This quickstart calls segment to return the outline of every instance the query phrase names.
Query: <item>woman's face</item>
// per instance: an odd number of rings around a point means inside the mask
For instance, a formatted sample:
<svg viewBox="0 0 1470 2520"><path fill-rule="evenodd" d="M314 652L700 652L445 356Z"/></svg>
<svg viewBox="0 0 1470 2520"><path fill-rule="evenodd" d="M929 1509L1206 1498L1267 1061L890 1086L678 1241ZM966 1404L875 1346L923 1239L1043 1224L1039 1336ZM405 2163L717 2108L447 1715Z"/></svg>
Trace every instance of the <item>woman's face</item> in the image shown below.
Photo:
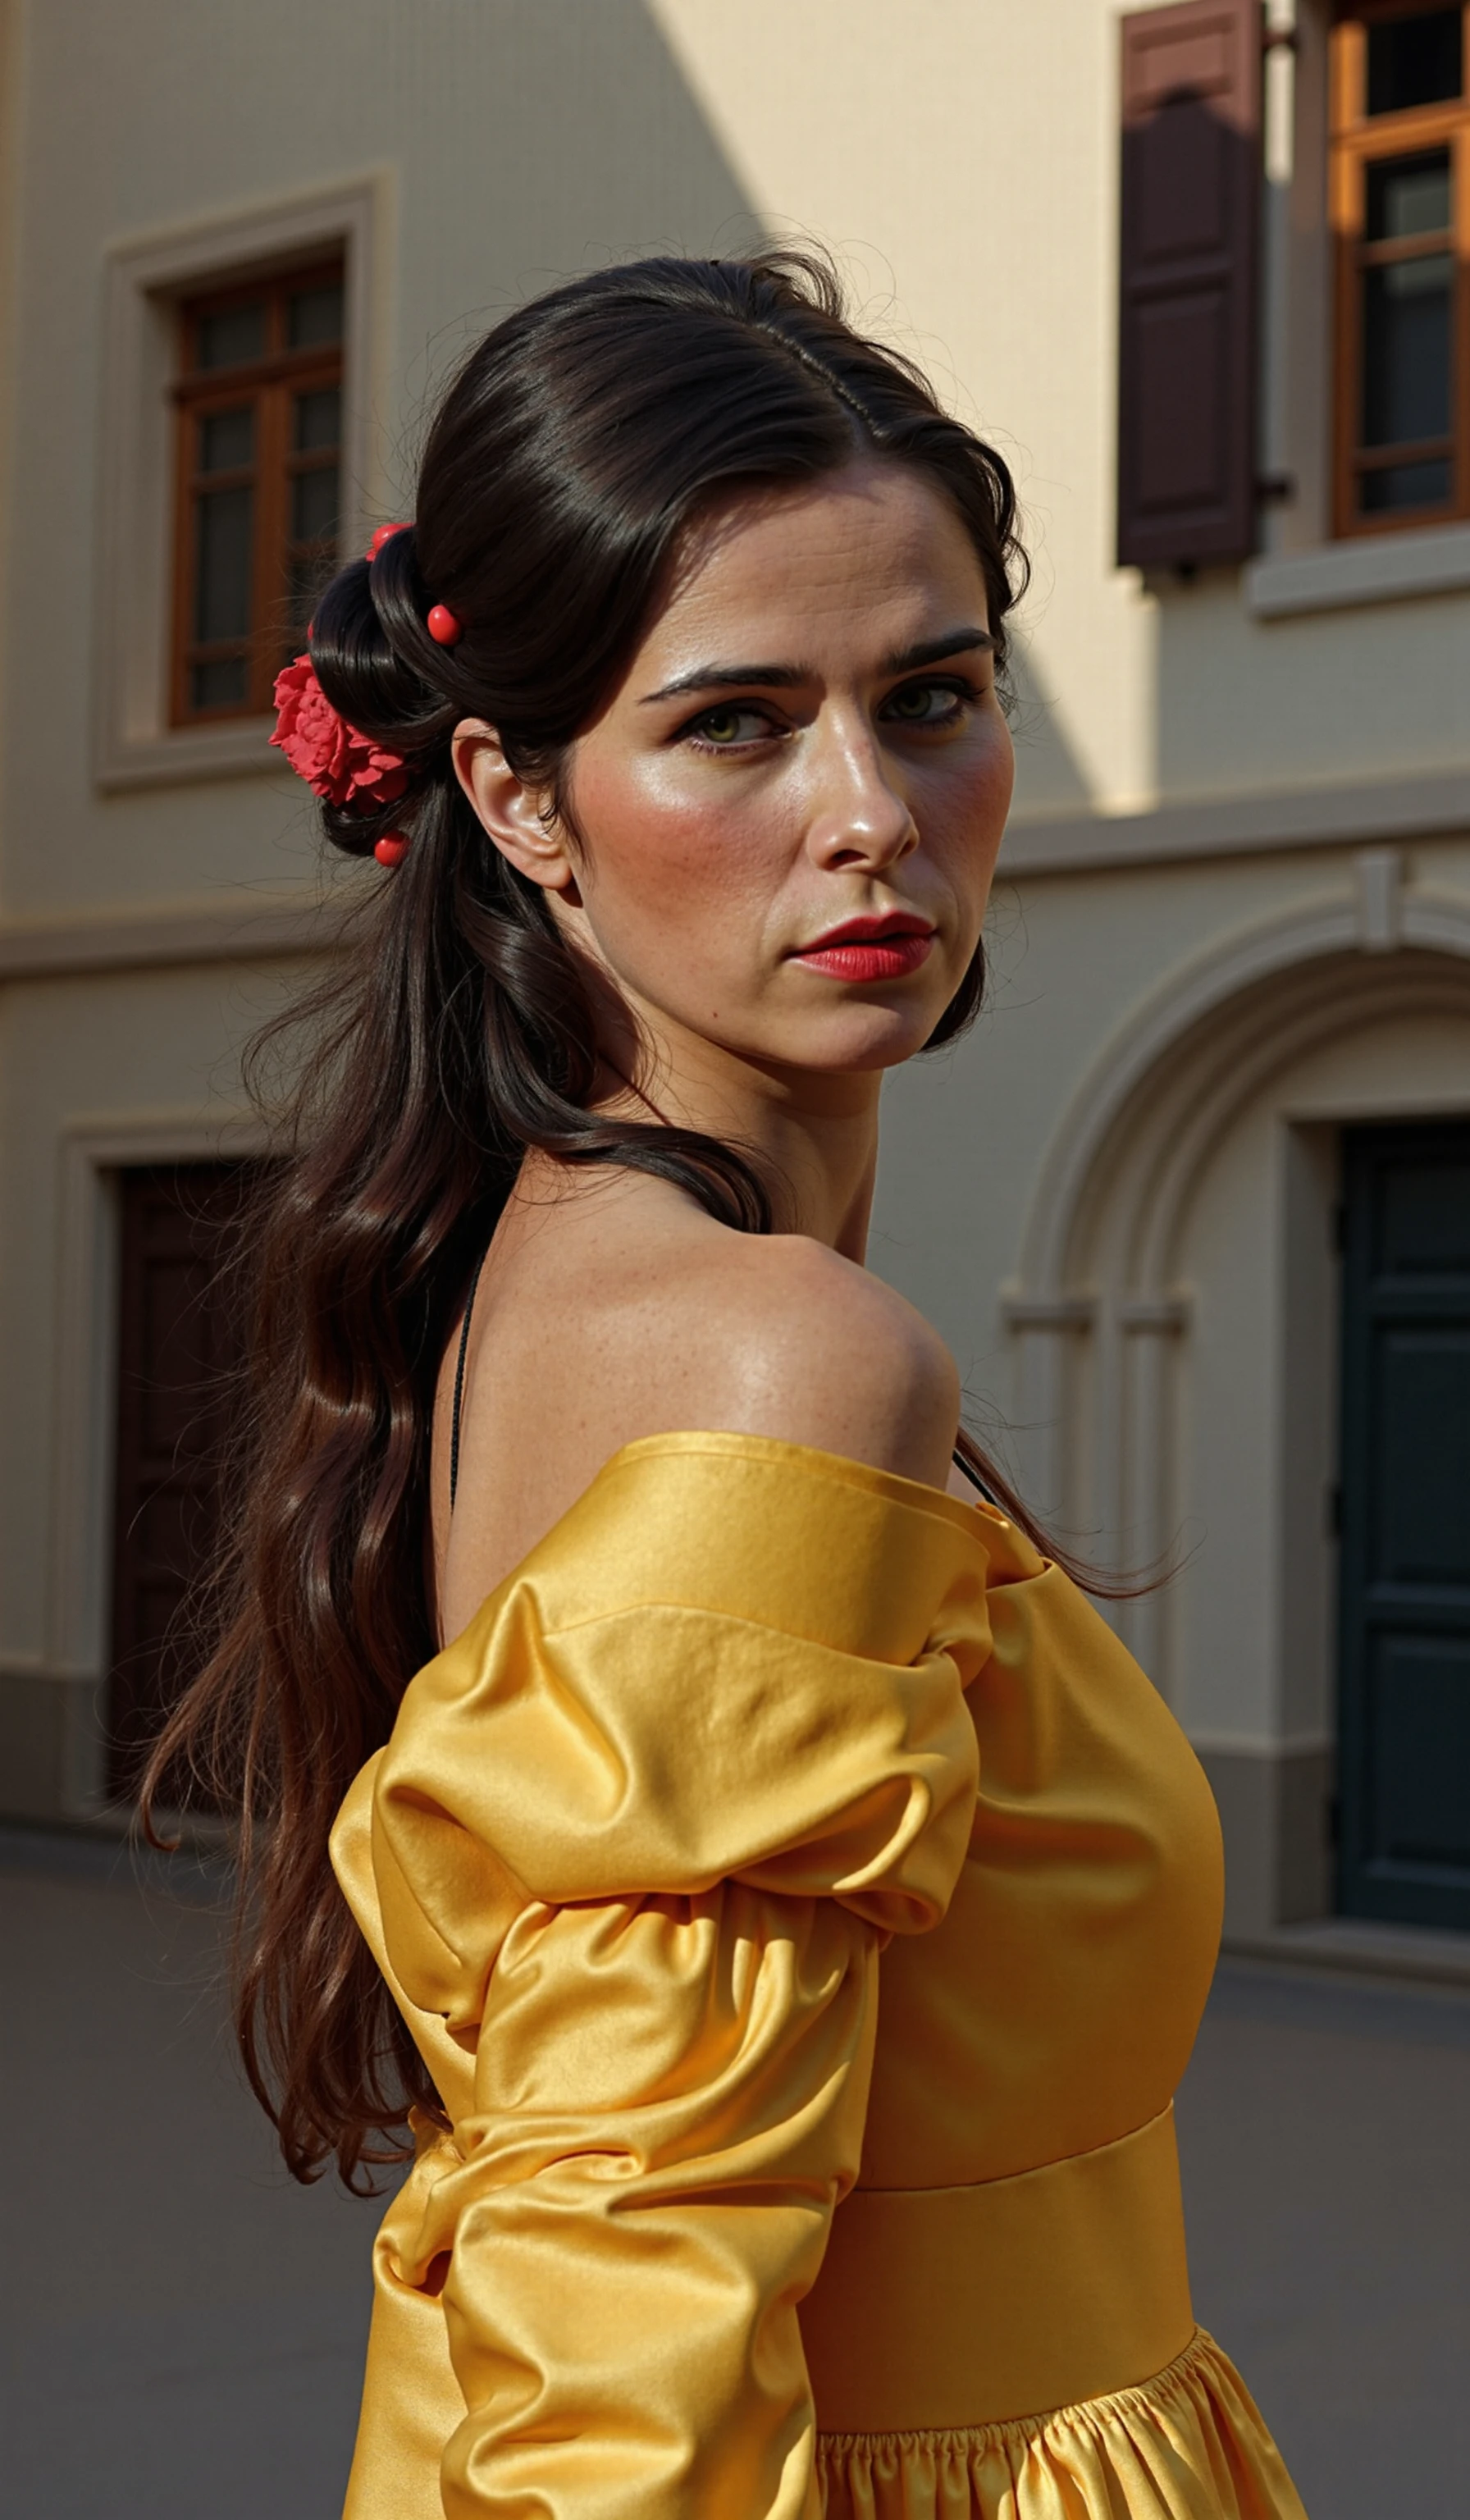
<svg viewBox="0 0 1470 2520"><path fill-rule="evenodd" d="M919 472L870 460L804 488L741 492L702 522L618 691L572 749L565 790L578 836L557 912L670 1053L699 1041L774 1070L872 1071L900 1062L923 1046L963 976L978 940L1012 786L1012 748L996 695L983 572L958 515Z"/></svg>

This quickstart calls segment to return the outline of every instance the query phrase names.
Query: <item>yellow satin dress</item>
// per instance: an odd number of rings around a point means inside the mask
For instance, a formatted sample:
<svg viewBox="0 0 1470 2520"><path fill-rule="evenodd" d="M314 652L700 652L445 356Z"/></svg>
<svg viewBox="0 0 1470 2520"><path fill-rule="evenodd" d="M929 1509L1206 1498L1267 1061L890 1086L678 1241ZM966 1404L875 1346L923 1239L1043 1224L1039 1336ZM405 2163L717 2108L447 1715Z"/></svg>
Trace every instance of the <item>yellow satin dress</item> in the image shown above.
<svg viewBox="0 0 1470 2520"><path fill-rule="evenodd" d="M1304 2520L1284 2466L1240 2379L1191 2315L1171 2108L1216 1958L1223 1883L1218 1822L1203 1774L1163 1703L1089 1602L996 1511L826 1454L754 1437L682 1433L630 1444L406 1693L392 1737L350 1789L333 1840L337 1875L429 2067L452 2132L420 2124L416 2164L380 2227L368 2371L346 2520Z"/></svg>

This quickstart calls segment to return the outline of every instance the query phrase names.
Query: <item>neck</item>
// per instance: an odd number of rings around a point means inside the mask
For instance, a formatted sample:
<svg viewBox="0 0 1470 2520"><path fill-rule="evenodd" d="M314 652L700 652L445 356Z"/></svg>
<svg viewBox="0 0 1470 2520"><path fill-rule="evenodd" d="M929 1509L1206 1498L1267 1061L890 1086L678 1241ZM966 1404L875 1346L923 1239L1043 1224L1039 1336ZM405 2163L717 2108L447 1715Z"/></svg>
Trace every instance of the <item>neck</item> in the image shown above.
<svg viewBox="0 0 1470 2520"><path fill-rule="evenodd" d="M625 1036L609 1049L605 1106L699 1131L751 1153L771 1187L779 1230L808 1236L861 1264L864 1260L876 1172L880 1074L789 1069L747 1058L693 1036L673 1033L645 1021L642 1058Z"/></svg>

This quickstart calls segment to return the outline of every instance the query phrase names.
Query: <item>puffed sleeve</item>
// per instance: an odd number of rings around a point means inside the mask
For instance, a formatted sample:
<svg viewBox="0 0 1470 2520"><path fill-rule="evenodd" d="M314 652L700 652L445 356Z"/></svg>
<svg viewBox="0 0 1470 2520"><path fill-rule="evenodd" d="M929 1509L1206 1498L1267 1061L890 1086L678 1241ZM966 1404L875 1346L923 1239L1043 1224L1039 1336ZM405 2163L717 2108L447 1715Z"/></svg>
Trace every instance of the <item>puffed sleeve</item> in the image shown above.
<svg viewBox="0 0 1470 2520"><path fill-rule="evenodd" d="M396 2281L422 2302L437 2297L459 2400L438 2481L446 2520L805 2520L816 2511L812 2411L798 2316L861 2152L882 1941L942 1915L969 1840L978 1757L963 1693L987 1653L984 1547L976 1517L910 1482L758 1438L678 1437L628 1448L452 1648L417 1678L369 1786L374 1942L445 2096L452 2127L396 2221Z"/></svg>

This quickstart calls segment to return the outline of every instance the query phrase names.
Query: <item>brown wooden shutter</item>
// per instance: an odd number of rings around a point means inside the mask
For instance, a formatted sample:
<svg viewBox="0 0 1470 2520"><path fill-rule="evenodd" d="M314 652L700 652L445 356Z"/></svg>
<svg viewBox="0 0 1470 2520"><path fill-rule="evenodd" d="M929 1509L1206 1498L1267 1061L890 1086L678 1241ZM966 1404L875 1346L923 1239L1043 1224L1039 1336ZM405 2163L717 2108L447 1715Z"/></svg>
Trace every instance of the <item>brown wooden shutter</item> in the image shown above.
<svg viewBox="0 0 1470 2520"><path fill-rule="evenodd" d="M143 1760L174 1697L198 1665L200 1642L181 1633L178 1612L216 1547L232 1413L231 1373L241 1355L240 1327L219 1269L256 1165L202 1163L129 1169L120 1175L121 1227L111 1655L109 1700L109 1791L116 1799L131 1799Z"/></svg>
<svg viewBox="0 0 1470 2520"><path fill-rule="evenodd" d="M1256 515L1257 246L1261 182L1262 19L1259 0L1186 0L1184 4L1130 14L1121 21L1122 62L1118 560L1155 568L1239 561L1254 549Z"/></svg>

